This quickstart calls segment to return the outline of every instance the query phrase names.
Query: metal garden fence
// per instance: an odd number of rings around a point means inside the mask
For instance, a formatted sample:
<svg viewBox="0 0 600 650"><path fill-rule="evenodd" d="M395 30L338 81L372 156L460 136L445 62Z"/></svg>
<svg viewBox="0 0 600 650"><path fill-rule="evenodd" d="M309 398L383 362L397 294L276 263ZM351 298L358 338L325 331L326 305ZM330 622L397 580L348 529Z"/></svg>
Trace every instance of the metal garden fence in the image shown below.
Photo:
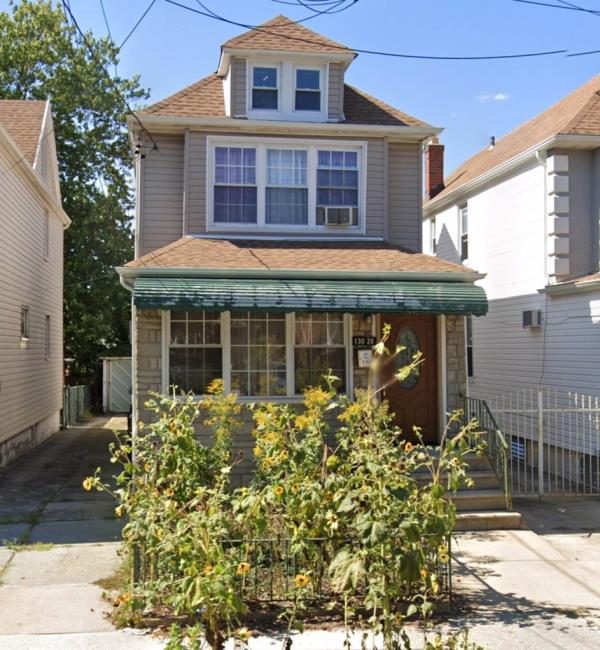
<svg viewBox="0 0 600 650"><path fill-rule="evenodd" d="M298 573L309 573L311 578L310 589L302 592L307 599L318 602L330 599L334 592L326 568L341 548L352 546L352 540L335 538L310 538L302 540L292 540L288 538L271 537L267 538L237 539L223 540L223 546L231 563L248 563L248 572L239 579L239 595L248 602L273 604L291 602L297 596L294 579ZM441 536L442 540L448 550L448 557L443 562L439 559L437 551L440 535L425 535L414 552L427 548L426 563L428 573L436 575L439 588L438 598L452 602L451 536ZM154 556L139 548L134 566L134 581L140 584L156 579L161 575L160 557ZM406 599L415 594L409 593L407 588ZM359 584L357 591L365 588Z"/></svg>
<svg viewBox="0 0 600 650"><path fill-rule="evenodd" d="M84 413L89 410L91 403L91 396L89 386L79 385L77 386L68 386L64 388L63 398L62 421L62 427L65 428L72 426L80 422Z"/></svg>

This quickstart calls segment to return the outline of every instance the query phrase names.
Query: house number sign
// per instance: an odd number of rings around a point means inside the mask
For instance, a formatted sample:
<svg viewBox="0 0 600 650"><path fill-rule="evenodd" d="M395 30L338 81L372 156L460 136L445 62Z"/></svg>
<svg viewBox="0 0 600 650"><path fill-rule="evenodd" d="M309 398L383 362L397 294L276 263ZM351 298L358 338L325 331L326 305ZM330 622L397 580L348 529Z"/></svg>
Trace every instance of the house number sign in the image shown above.
<svg viewBox="0 0 600 650"><path fill-rule="evenodd" d="M352 336L352 343L353 347L357 348L364 347L373 347L376 343L376 336L368 336L365 335L361 336Z"/></svg>

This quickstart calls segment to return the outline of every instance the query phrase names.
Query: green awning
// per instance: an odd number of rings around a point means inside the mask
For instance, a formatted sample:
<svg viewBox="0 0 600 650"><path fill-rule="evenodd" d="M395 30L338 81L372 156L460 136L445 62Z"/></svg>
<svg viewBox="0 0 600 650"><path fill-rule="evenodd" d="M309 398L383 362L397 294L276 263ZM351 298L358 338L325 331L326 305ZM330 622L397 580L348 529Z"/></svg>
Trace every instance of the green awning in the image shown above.
<svg viewBox="0 0 600 650"><path fill-rule="evenodd" d="M379 313L464 314L481 315L487 314L487 299L483 289L468 282L414 281L265 279L234 279L182 277L137 277L134 282L134 303L140 309L166 309L223 311L228 310L262 310L289 312L297 311Z"/></svg>

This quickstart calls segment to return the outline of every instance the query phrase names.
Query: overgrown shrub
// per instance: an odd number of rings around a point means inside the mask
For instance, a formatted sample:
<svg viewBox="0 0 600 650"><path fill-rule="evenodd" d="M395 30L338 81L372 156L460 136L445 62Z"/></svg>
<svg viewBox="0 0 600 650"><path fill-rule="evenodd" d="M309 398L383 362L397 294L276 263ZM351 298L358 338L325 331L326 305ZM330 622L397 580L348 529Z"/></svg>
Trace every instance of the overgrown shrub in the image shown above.
<svg viewBox="0 0 600 650"><path fill-rule="evenodd" d="M213 648L222 648L225 640L235 634L243 643L250 633L239 625L248 608L247 583L252 575L256 589L261 589L255 539L265 537L284 540L295 565L295 576L286 594L291 602L284 616L290 628L301 626L305 605L326 585L327 596L342 608L347 629L357 622L383 635L385 649L408 647L401 631L405 618L416 613L427 620L441 586L437 568L450 561L447 542L455 524L455 508L446 494L469 480L464 455L479 446L475 422L459 428L459 414L453 414L437 450L423 445L419 429L414 429L410 439L394 425L385 403L378 398L385 387L374 384L380 368L402 350L387 351L388 329L376 347L372 380L367 390L357 392L353 399L335 393L336 377L328 376L324 387L307 389L302 410L286 404L261 403L251 406L254 422L256 474L249 486L233 489L229 478L237 460L232 457L233 435L240 426L241 407L234 396L224 394L222 382L214 382L206 399L154 395L148 406L156 414L156 421L141 428L133 444L119 440L112 448L112 461L124 464L115 493L118 515L128 518L123 534L126 547L134 554L143 578L121 597L120 607L134 613L161 609L182 617L190 626L190 639L201 634ZM195 423L202 419L213 435L210 448L195 438ZM392 381L403 381L422 361L417 354L410 365L396 373ZM96 474L83 484L87 488L109 489ZM181 646L180 631L173 635L173 647ZM273 554L260 565L266 570L274 560Z"/></svg>

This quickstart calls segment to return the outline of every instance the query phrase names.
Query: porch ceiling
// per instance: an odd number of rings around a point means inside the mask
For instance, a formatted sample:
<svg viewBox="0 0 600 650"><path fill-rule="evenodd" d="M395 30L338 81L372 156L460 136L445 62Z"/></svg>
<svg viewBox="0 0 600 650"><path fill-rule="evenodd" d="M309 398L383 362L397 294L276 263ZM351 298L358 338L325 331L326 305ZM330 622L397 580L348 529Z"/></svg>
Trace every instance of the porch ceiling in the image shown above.
<svg viewBox="0 0 600 650"><path fill-rule="evenodd" d="M233 279L178 277L137 277L134 283L134 303L140 309L223 310L316 311L329 312L455 314L484 315L487 311L487 300L483 288L467 282L454 282L338 280L266 279Z"/></svg>

